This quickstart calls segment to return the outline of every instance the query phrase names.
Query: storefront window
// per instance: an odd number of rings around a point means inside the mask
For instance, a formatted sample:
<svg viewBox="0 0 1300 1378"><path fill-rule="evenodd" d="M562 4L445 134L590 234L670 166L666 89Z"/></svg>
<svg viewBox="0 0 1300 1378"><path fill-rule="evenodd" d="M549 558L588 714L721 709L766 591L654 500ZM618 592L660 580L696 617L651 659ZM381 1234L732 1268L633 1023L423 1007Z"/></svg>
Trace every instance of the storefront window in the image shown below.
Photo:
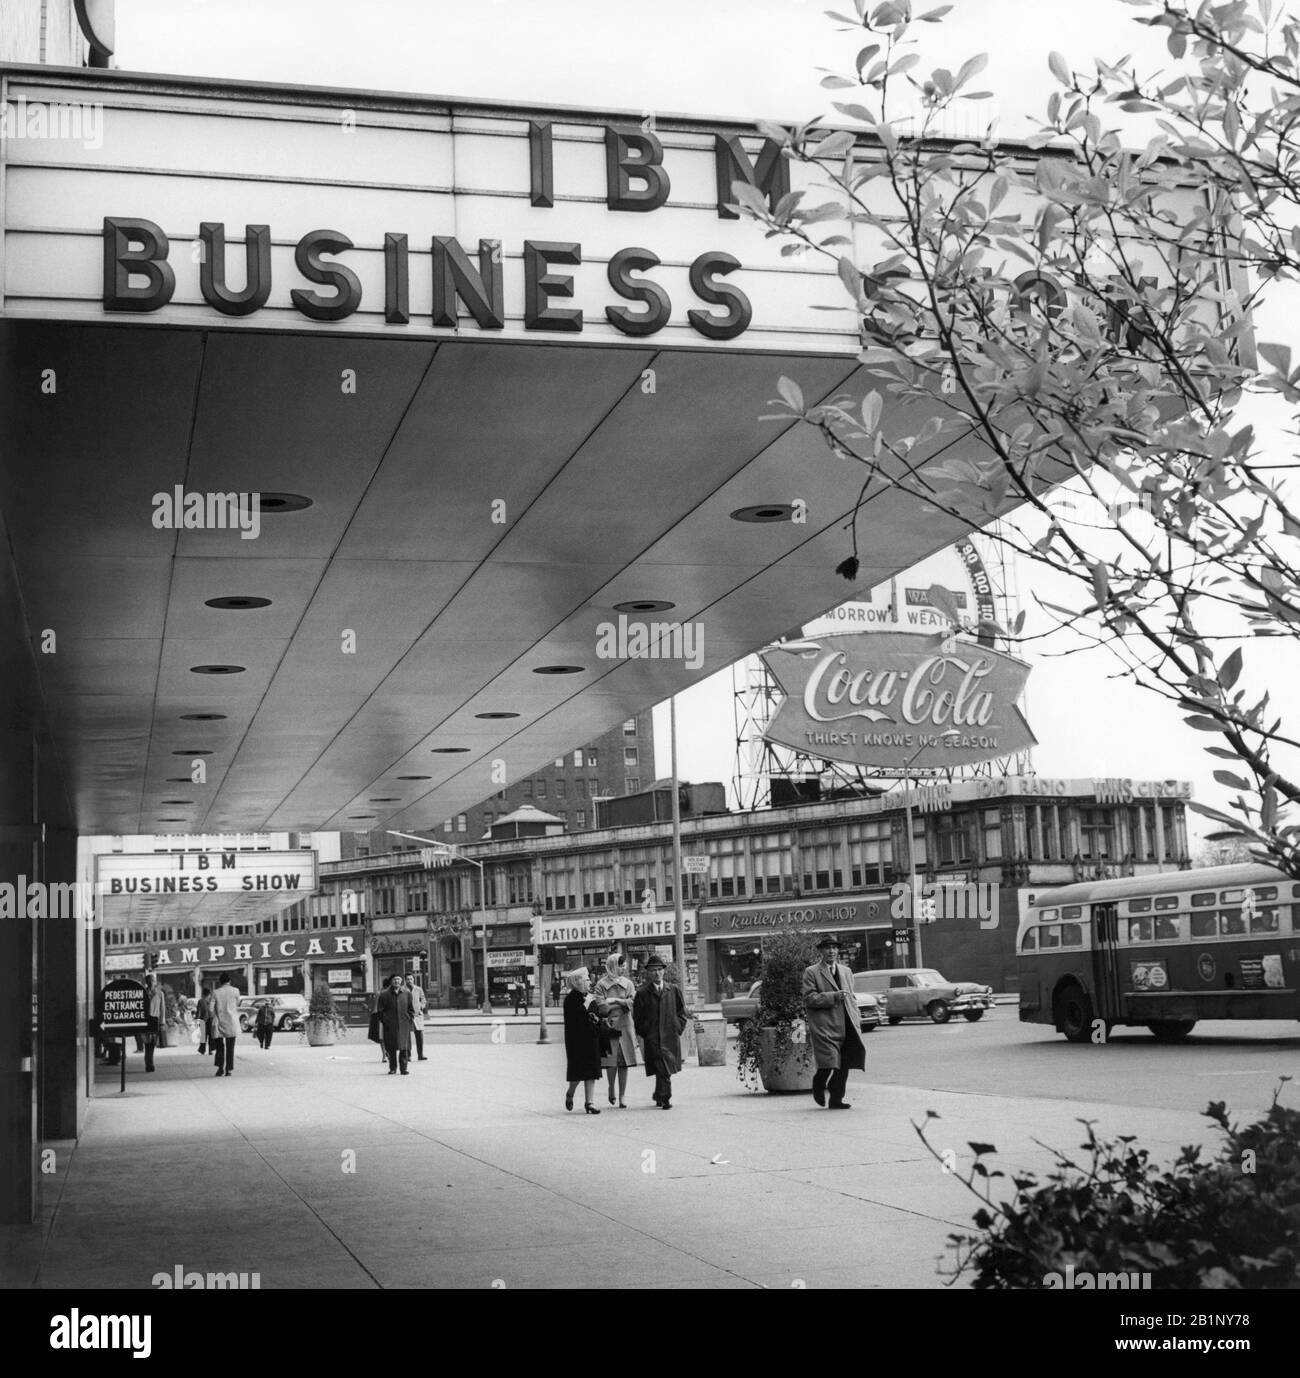
<svg viewBox="0 0 1300 1378"><path fill-rule="evenodd" d="M748 892L747 859L746 843L744 838L722 838L709 841L706 845L706 850L711 859L709 882L709 896L714 899L746 896Z"/></svg>

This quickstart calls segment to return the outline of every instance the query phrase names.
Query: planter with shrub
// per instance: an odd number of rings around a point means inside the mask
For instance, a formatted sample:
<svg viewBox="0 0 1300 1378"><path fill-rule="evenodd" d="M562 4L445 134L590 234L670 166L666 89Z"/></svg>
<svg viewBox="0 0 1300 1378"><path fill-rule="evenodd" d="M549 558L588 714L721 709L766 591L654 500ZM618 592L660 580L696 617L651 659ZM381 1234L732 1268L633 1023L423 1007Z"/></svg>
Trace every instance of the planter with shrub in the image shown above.
<svg viewBox="0 0 1300 1378"><path fill-rule="evenodd" d="M755 1092L760 1084L769 1092L810 1092L816 1067L807 1033L802 987L804 969L818 961L811 935L800 929L783 929L764 939L759 976L761 983L755 1017L740 1023L737 1041L737 1077Z"/></svg>
<svg viewBox="0 0 1300 1378"><path fill-rule="evenodd" d="M324 985L317 985L313 988L306 1021L307 1040L310 1046L329 1046L335 1043L343 1024L333 997L328 987Z"/></svg>

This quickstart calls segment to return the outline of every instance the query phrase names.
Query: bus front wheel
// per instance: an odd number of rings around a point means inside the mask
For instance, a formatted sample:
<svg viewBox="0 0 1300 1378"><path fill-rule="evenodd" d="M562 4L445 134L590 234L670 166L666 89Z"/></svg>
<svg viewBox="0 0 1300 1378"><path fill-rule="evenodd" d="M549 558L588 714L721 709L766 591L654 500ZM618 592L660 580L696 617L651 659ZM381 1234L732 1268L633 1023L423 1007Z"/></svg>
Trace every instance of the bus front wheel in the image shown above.
<svg viewBox="0 0 1300 1378"><path fill-rule="evenodd" d="M1093 1020L1093 1008L1089 996L1077 985L1068 988L1058 996L1055 1011L1055 1021L1058 1028L1070 1042L1085 1043L1091 1040Z"/></svg>
<svg viewBox="0 0 1300 1378"><path fill-rule="evenodd" d="M1196 1021L1192 1020L1163 1020L1150 1023L1147 1027L1157 1040L1163 1043L1172 1043L1184 1041L1194 1028Z"/></svg>

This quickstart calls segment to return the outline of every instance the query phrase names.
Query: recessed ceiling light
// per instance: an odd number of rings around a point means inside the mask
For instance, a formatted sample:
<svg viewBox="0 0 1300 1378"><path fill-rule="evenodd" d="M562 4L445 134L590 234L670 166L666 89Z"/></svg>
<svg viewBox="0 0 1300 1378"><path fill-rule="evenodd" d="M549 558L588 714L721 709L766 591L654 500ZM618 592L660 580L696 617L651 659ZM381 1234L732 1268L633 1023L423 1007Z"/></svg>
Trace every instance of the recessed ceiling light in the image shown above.
<svg viewBox="0 0 1300 1378"><path fill-rule="evenodd" d="M180 715L180 720L191 721L208 721L225 720L227 715L219 713L192 713Z"/></svg>
<svg viewBox="0 0 1300 1378"><path fill-rule="evenodd" d="M259 508L262 513L279 514L302 510L313 505L313 501L303 495L280 492L267 492L259 495Z"/></svg>
<svg viewBox="0 0 1300 1378"><path fill-rule="evenodd" d="M379 803L400 802L400 798L396 797L373 797L368 800L368 802L375 803Z"/></svg>
<svg viewBox="0 0 1300 1378"><path fill-rule="evenodd" d="M365 821L374 819L377 816L373 814L367 814L363 815L347 815L348 819L354 821Z"/></svg>
<svg viewBox="0 0 1300 1378"><path fill-rule="evenodd" d="M196 783L188 777L167 777L165 782L172 783L178 783L191 784Z"/></svg>
<svg viewBox="0 0 1300 1378"><path fill-rule="evenodd" d="M173 806L182 806L191 804L193 801L186 799L165 799L161 801L164 805Z"/></svg>
<svg viewBox="0 0 1300 1378"><path fill-rule="evenodd" d="M487 720L493 720L514 719L520 717L518 712L498 711L486 712L478 713L474 715L476 719Z"/></svg>
<svg viewBox="0 0 1300 1378"><path fill-rule="evenodd" d="M223 610L247 610L267 607L271 605L271 599L253 596L224 596L205 601L205 606Z"/></svg>
<svg viewBox="0 0 1300 1378"><path fill-rule="evenodd" d="M418 781L431 780L433 776L420 774L411 774L409 775L401 775L397 777L399 780L408 781Z"/></svg>
<svg viewBox="0 0 1300 1378"><path fill-rule="evenodd" d="M156 821L167 823L177 823L186 822L186 819L179 817L157 817Z"/></svg>
<svg viewBox="0 0 1300 1378"><path fill-rule="evenodd" d="M672 602L661 600L636 600L619 603L612 606L614 611L624 613L642 613L664 611L674 608L676 604Z"/></svg>
<svg viewBox="0 0 1300 1378"><path fill-rule="evenodd" d="M213 751L208 749L182 749L171 751L173 755L188 757L191 756L205 756L213 754Z"/></svg>
<svg viewBox="0 0 1300 1378"><path fill-rule="evenodd" d="M772 523L789 521L793 514L793 506L789 504L764 504L736 509L730 515L733 520L750 523Z"/></svg>
<svg viewBox="0 0 1300 1378"><path fill-rule="evenodd" d="M215 665L202 665L191 667L191 673L209 675L225 675L245 672L246 668L242 666L214 664Z"/></svg>
<svg viewBox="0 0 1300 1378"><path fill-rule="evenodd" d="M583 673L585 668L581 666L557 665L535 667L532 673L543 675L561 675Z"/></svg>
<svg viewBox="0 0 1300 1378"><path fill-rule="evenodd" d="M431 749L432 754L460 754L469 752L471 748L465 747L440 747Z"/></svg>

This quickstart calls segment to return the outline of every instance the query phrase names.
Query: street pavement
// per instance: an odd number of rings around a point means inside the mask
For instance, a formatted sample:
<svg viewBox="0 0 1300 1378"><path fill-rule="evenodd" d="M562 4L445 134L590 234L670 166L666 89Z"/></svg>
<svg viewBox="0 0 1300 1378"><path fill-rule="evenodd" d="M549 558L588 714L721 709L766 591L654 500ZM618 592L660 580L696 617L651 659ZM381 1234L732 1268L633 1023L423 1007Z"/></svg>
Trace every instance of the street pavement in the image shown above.
<svg viewBox="0 0 1300 1378"><path fill-rule="evenodd" d="M126 1094L119 1094L117 1069L101 1068L82 1139L55 1146L38 1225L4 1232L6 1286L55 1288L150 1288L156 1274L185 1270L258 1273L260 1288L933 1288L943 1285L947 1236L968 1226L977 1201L925 1148L913 1128L931 1109L930 1141L959 1174L972 1161L968 1141L994 1142L1001 1167L1044 1169L1051 1161L1040 1142L1072 1150L1081 1140L1080 1117L1096 1120L1101 1133L1135 1133L1160 1158L1217 1136L1200 1114L1207 1100L1227 1098L1238 1119L1266 1108L1280 1072L1295 1071L1300 1042L1285 1025L1213 1026L1186 1047L1165 1048L1138 1032L1102 1048L1074 1047L999 1007L978 1024L906 1024L868 1037L868 1071L850 1075L851 1113L819 1111L808 1096L750 1094L736 1081L733 1042L725 1068L687 1067L676 1079L672 1110L657 1110L643 1069L632 1069L628 1110L611 1109L599 1085L599 1117L565 1111L563 1041L537 1044L535 1018L428 1030L425 1063L412 1062L410 1077L389 1076L361 1029L331 1048L310 1048L296 1035L278 1034L269 1053L241 1037L233 1077L217 1079L193 1048L160 1050L153 1076L131 1054Z"/></svg>

